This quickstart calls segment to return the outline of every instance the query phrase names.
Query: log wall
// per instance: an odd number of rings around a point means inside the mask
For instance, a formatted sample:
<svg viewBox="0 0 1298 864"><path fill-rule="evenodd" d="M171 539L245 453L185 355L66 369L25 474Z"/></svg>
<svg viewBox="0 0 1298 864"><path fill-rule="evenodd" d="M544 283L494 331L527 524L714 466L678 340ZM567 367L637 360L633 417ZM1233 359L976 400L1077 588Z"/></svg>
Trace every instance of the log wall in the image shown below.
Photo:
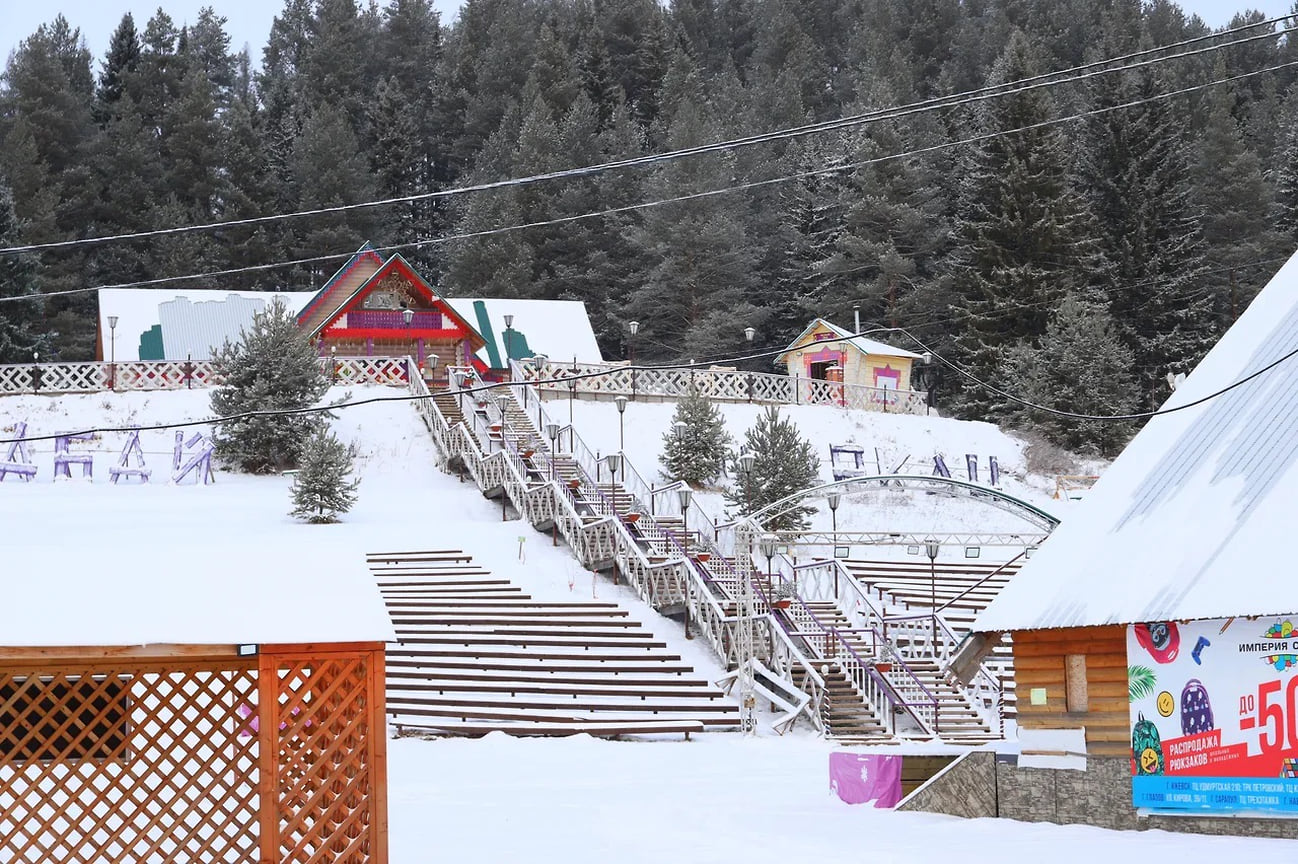
<svg viewBox="0 0 1298 864"><path fill-rule="evenodd" d="M1130 746L1129 708L1125 628L1120 625L1107 626L1023 631L1013 632L1015 683L1019 726L1030 729L1053 729L1085 727L1088 754L1128 757ZM1068 711L1068 656L1084 657L1086 711ZM1045 692L1045 704L1033 704L1033 690Z"/></svg>

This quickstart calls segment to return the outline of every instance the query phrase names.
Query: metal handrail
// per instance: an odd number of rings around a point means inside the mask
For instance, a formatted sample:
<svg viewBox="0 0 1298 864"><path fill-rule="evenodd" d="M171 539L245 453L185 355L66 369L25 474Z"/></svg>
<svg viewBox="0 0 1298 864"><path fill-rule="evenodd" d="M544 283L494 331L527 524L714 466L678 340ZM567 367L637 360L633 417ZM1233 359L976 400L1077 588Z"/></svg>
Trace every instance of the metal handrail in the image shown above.
<svg viewBox="0 0 1298 864"><path fill-rule="evenodd" d="M922 727L935 734L937 733L937 708L939 701L891 645L885 636L872 626L851 629L847 632L863 632L871 634L876 648L881 647L883 652L882 662L890 662L910 679L910 686L918 691L927 701L912 703L902 700L889 700L892 705L905 708ZM827 639L831 637L849 652L851 656L862 663L866 662L846 639L841 629L828 626L795 591L792 598L801 606L803 617L809 618ZM933 714L933 722L930 727L913 709L932 704ZM897 682L888 682L894 686Z"/></svg>

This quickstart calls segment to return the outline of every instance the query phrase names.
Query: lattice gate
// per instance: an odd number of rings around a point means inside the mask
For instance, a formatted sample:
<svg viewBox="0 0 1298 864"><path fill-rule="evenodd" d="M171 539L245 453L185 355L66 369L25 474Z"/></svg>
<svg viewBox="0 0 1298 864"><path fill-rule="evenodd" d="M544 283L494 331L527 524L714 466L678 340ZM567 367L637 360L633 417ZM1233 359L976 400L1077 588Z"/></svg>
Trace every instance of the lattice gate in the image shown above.
<svg viewBox="0 0 1298 864"><path fill-rule="evenodd" d="M386 829L382 647L376 650L200 659L0 661L0 862L264 862L386 864Z"/></svg>

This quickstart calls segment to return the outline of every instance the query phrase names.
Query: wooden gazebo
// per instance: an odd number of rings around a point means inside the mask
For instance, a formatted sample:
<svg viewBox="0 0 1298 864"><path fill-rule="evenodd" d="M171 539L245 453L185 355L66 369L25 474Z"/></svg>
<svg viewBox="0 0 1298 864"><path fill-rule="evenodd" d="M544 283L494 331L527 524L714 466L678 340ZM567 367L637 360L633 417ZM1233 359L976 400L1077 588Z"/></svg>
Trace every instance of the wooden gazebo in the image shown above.
<svg viewBox="0 0 1298 864"><path fill-rule="evenodd" d="M332 556L292 563L262 561L255 544L151 549L147 567L136 556L73 545L8 548L7 613L0 622L0 831L6 860L54 862L111 861L188 862L387 862L384 685L384 641L393 637L390 624L361 558L356 569Z"/></svg>

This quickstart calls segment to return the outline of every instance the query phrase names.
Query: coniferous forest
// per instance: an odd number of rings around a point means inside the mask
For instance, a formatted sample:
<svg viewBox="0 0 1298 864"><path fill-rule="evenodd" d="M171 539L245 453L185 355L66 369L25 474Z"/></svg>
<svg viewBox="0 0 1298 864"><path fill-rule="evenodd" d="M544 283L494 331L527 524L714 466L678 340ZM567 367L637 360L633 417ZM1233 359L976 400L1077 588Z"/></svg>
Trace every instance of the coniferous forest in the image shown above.
<svg viewBox="0 0 1298 864"><path fill-rule="evenodd" d="M402 252L444 295L582 299L608 357L709 359L787 344L814 316L905 328L971 373L1038 402L1094 414L1150 409L1168 396L1167 372L1188 371L1294 249L1298 232L1298 44L1277 24L1203 40L1213 31L1168 0L583 0L468 0L454 24L441 23L429 0L285 0L260 56L232 52L218 0L193 22L123 17L104 57L90 55L75 22L60 18L27 37L8 59L0 86L0 248L128 234L125 238L0 255L0 295L52 293L47 299L0 305L0 362L94 356L96 295L87 289L210 273L166 287L301 290L316 288L364 240ZM873 114L873 119L679 158L461 194L429 194ZM938 385L940 407L974 419L1046 421L949 372ZM1047 433L1072 447L1111 450L1117 430L1050 418ZM885 110L1026 79L1041 83L884 115ZM231 222L214 230L134 234L209 222ZM395 197L401 202L329 212L327 208ZM1116 74L1098 61L1140 54ZM1251 12L1236 17L1227 30L1266 20ZM1082 66L1071 82L1038 77ZM257 221L261 217L320 210L317 215ZM634 346L627 346L629 320L641 322ZM905 335L881 338L914 349Z"/></svg>

